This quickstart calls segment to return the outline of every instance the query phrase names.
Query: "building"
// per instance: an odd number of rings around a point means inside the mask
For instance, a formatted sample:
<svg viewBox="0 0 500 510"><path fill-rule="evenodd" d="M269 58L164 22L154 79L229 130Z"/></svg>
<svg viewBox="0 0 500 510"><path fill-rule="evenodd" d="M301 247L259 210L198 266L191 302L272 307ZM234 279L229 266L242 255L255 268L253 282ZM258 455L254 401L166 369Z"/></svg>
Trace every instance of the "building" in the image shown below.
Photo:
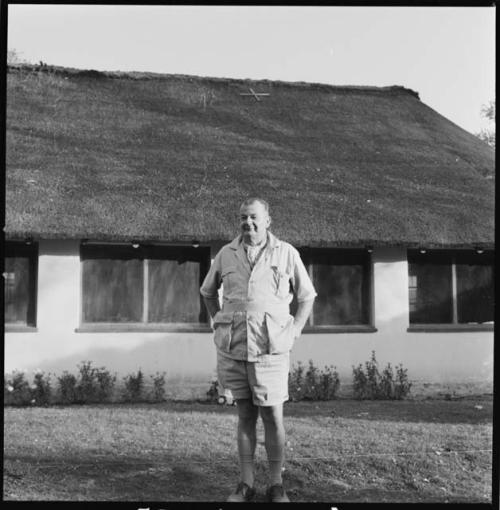
<svg viewBox="0 0 500 510"><path fill-rule="evenodd" d="M199 285L216 251L236 236L238 204L247 196L260 196L271 202L272 232L300 249L319 293L309 325L293 351L293 360L337 367L343 384L349 384L353 366L367 361L374 350L381 365L402 363L417 386L453 391L491 391L493 376L494 150L421 102L416 92L402 87L355 87L138 73L118 73L20 65L7 68L5 323L5 371L41 369L55 373L74 370L79 362L86 359L123 375L141 368L145 373L165 372L171 397L203 396L215 372L215 354L210 325L199 295Z"/></svg>

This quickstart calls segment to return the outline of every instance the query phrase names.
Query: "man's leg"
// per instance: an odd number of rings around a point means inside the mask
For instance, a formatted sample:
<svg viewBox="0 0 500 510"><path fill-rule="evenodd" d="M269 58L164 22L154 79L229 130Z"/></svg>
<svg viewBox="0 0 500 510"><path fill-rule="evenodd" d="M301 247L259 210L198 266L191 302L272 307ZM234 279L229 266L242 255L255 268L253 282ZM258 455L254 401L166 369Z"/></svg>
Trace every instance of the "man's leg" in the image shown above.
<svg viewBox="0 0 500 510"><path fill-rule="evenodd" d="M253 404L251 399L237 399L238 420L237 439L241 477L241 481L246 483L249 487L253 487L254 481L254 457L256 446L256 424L258 416L258 407Z"/></svg>
<svg viewBox="0 0 500 510"><path fill-rule="evenodd" d="M279 404L272 406L264 406L260 407L260 411L263 422L265 435L265 446L268 459L270 474L270 485L282 485L282 470L284 462L285 436L285 432L283 420L283 404Z"/></svg>

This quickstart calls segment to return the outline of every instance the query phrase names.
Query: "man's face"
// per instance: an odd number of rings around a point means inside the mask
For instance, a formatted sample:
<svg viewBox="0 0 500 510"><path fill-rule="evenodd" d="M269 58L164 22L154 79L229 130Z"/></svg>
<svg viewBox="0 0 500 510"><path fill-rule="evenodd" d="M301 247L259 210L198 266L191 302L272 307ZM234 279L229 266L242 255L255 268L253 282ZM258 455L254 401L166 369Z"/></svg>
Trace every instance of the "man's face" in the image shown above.
<svg viewBox="0 0 500 510"><path fill-rule="evenodd" d="M270 218L263 204L259 202L254 202L249 205L243 205L240 209L240 224L242 236L244 241L249 244L257 244L265 239L267 230L270 224Z"/></svg>

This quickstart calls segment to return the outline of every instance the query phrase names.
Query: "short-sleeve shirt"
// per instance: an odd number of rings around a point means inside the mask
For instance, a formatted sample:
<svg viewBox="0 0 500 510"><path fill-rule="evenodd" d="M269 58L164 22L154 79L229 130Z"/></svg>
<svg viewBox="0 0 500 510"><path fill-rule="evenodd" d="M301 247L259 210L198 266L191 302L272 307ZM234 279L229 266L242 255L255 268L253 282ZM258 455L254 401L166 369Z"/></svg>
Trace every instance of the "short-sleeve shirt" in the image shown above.
<svg viewBox="0 0 500 510"><path fill-rule="evenodd" d="M222 309L214 316L215 342L219 352L235 359L251 361L258 361L262 355L276 354L287 352L292 348L295 337L293 324L294 320L289 311L289 306L295 293L298 303L312 299L317 295L308 273L297 250L288 243L280 240L268 231L266 246L252 270L240 235L218 252L202 285L200 291L203 296L209 298L218 298L218 289L223 286L223 300Z"/></svg>

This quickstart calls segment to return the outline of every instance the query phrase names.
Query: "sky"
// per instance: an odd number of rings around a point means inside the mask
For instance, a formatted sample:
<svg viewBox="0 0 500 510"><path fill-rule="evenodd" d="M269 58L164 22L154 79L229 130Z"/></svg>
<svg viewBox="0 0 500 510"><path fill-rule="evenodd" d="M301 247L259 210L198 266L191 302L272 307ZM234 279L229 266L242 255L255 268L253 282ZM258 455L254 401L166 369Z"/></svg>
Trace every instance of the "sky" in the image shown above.
<svg viewBox="0 0 500 510"><path fill-rule="evenodd" d="M61 5L8 5L8 48L29 62L77 68L113 71L137 71L219 77L301 81L336 85L403 86L418 92L423 102L467 131L476 133L489 125L481 115L481 107L495 98L495 7L448 7L226 6Z"/></svg>

